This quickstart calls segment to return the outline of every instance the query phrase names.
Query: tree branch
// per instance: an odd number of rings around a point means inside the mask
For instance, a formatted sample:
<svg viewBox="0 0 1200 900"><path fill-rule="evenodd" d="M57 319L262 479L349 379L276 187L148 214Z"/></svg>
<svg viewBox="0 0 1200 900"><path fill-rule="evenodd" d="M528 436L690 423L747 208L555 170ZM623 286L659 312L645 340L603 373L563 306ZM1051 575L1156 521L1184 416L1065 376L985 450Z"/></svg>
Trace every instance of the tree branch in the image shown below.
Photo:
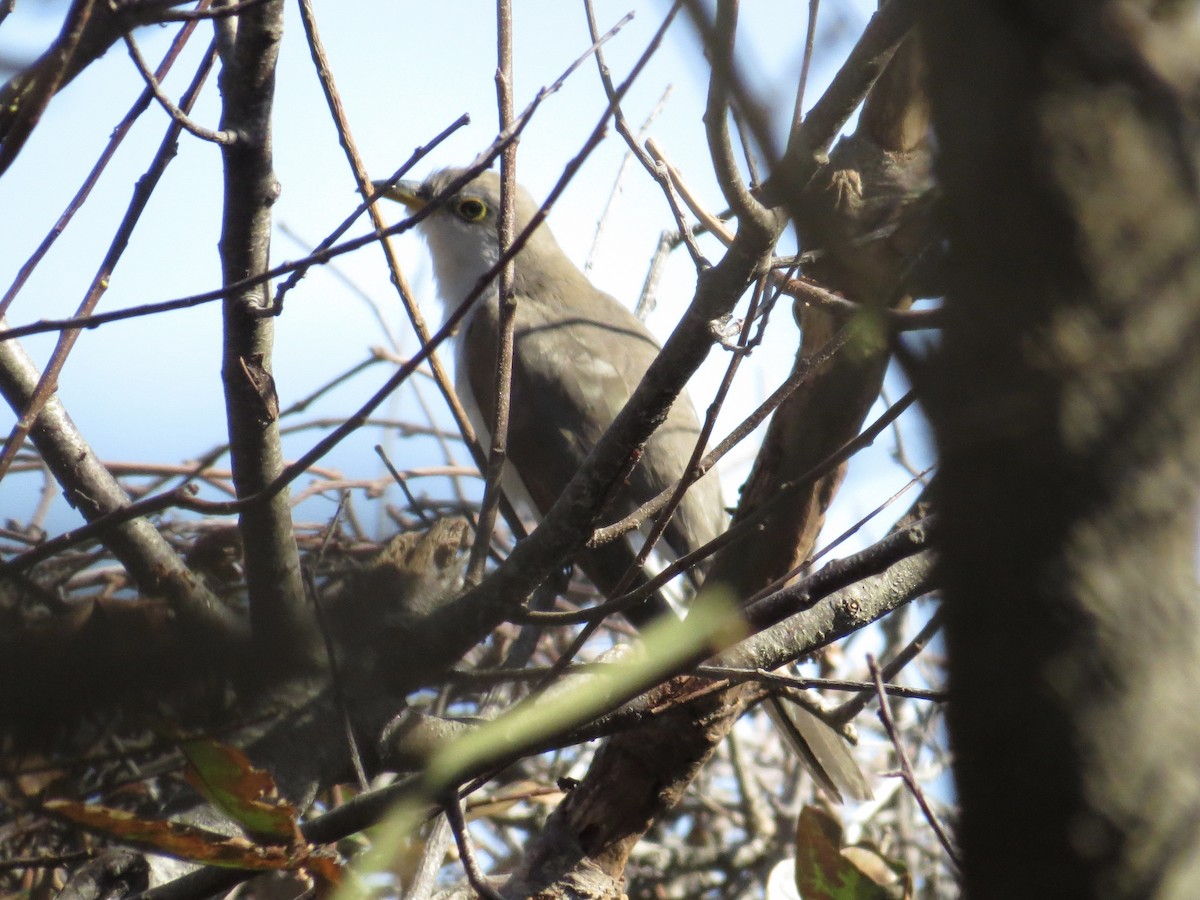
<svg viewBox="0 0 1200 900"><path fill-rule="evenodd" d="M220 252L224 280L227 285L264 272L269 266L271 208L280 190L272 168L271 123L276 59L282 31L282 1L277 0L245 9L236 19L237 26L233 44L224 54L220 85L224 104L221 129L237 138L221 146L225 167L225 193ZM224 338L222 370L234 481L240 498L257 494L283 471L282 452L277 422L278 406L270 370L275 320L255 313L270 303L265 286L231 292L223 301ZM287 660L320 652L302 581L286 487L268 499L242 510L240 519L253 635L268 659Z"/></svg>

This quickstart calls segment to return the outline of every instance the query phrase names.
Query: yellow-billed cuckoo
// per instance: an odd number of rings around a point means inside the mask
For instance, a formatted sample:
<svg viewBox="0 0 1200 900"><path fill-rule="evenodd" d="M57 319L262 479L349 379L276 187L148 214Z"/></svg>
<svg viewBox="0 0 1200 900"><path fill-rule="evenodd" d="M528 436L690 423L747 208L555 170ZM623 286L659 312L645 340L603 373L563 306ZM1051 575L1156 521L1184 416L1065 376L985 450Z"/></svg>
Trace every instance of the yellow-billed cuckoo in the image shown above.
<svg viewBox="0 0 1200 900"><path fill-rule="evenodd" d="M645 326L614 298L594 287L562 251L546 225L539 226L514 259L513 289L516 305L508 446L510 469L504 487L540 515L549 509L636 388L660 348ZM447 197L447 188L464 173L462 169L445 169L420 182L375 183L384 195L415 211L436 204L419 227L430 248L439 291L448 312L456 308L500 257L496 221L500 205L500 179L487 170ZM485 437L494 418L498 323L498 286L493 282L460 325L456 337L456 390L478 434ZM606 508L606 518L622 516L678 481L700 433L689 398L680 395L663 424L652 434L638 463ZM824 788L835 798L841 798L833 779L854 797L870 793L840 737L812 714L798 709L789 716L775 709L781 728ZM690 487L663 537L670 550L680 557L719 536L726 522L716 476L712 473ZM636 558L632 543L621 539L581 553L576 560L597 588L610 597ZM514 196L515 234L523 232L539 208L520 187ZM639 625L664 607L662 602L626 612ZM853 768L862 789L856 785L846 766Z"/></svg>
<svg viewBox="0 0 1200 900"><path fill-rule="evenodd" d="M541 515L549 509L636 388L660 348L644 324L614 298L594 287L561 249L546 225L539 226L514 259L513 294L516 302L506 491ZM441 299L448 311L457 307L499 257L496 221L500 205L499 175L485 170L450 197L441 196L463 170L446 168L420 183L400 182L383 194L415 210L440 201L419 227L430 248ZM491 284L460 325L456 337L456 390L479 436L487 437L493 419L499 318L496 283ZM700 432L688 397L682 395L673 405L666 421L653 433L625 485L614 491L604 514L607 519L622 517L681 478ZM682 556L720 535L726 519L715 473L691 486L662 538L673 555ZM636 558L632 543L623 539L581 552L576 560L604 595L610 596ZM519 235L539 209L527 192L518 187L514 196L515 230ZM629 611L639 624L661 609L661 604Z"/></svg>

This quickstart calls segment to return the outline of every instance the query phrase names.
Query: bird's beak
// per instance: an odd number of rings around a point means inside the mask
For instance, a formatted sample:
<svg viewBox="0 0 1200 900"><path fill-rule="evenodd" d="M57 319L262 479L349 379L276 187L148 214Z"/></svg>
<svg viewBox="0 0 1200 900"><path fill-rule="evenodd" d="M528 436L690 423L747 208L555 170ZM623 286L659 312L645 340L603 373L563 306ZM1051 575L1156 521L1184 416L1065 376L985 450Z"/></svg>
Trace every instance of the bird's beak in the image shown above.
<svg viewBox="0 0 1200 900"><path fill-rule="evenodd" d="M421 183L414 181L400 181L388 187L386 181L373 181L372 185L382 198L386 198L401 203L414 213L424 208L428 203L428 199L420 194Z"/></svg>

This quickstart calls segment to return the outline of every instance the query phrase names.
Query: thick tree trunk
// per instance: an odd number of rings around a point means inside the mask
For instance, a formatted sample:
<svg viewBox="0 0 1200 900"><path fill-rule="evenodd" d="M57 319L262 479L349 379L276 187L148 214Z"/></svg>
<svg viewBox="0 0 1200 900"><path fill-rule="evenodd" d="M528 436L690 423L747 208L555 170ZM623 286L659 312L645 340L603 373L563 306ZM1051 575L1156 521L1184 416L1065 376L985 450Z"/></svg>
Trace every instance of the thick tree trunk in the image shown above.
<svg viewBox="0 0 1200 900"><path fill-rule="evenodd" d="M951 736L955 752L967 894L973 898L1200 898L1200 720L1194 711L1200 673L1200 619L1195 566L1200 449L1200 208L1197 186L1195 9L1190 5L1173 20L1152 18L1166 4L939 0L921 6L952 256L944 343L921 376L942 459L938 493L952 693Z"/></svg>

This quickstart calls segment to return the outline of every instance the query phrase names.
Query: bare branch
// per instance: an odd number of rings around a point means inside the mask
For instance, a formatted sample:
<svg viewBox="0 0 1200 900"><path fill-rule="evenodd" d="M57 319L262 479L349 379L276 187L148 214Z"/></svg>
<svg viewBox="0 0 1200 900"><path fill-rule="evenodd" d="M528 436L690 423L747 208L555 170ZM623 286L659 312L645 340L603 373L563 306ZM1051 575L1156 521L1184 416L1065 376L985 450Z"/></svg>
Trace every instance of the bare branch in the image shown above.
<svg viewBox="0 0 1200 900"><path fill-rule="evenodd" d="M282 1L275 0L245 10L237 19L237 34L223 61L221 85L223 101L222 130L238 135L236 141L222 145L225 168L225 202L219 246L225 285L265 272L269 266L271 207L280 189L273 170L270 138L275 66L282 29ZM274 334L274 320L256 313L269 304L265 285L235 290L223 299L224 336L222 374L230 439L230 457L239 498L260 494L284 470L271 369ZM282 661L317 654L319 645L304 588L285 484L279 490L241 510L240 527L244 549L253 636L270 659Z"/></svg>

